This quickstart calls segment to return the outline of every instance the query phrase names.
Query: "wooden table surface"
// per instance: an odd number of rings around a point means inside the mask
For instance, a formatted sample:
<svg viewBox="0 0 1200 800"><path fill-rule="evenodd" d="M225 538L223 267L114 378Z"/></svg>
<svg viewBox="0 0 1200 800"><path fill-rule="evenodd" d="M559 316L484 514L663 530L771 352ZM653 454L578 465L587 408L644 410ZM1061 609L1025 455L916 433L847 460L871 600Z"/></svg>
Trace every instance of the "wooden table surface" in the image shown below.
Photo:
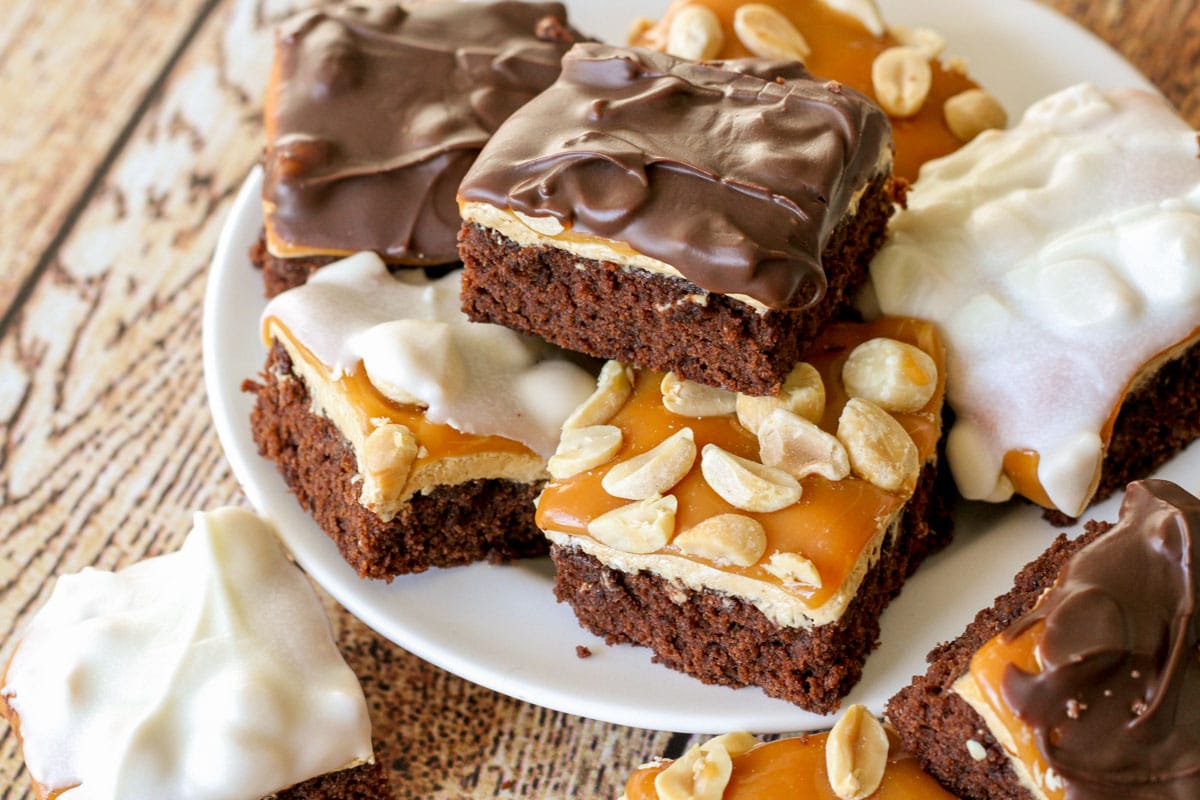
<svg viewBox="0 0 1200 800"><path fill-rule="evenodd" d="M4 0L0 33L0 403L0 660L11 654L15 633L45 599L54 576L93 565L111 569L177 547L189 527L192 510L246 502L217 442L206 403L201 360L201 309L208 263L231 199L261 150L260 99L271 54L271 28L298 0ZM370 697L381 757L390 766L399 798L613 798L630 770L651 755L682 750L692 737L614 726L544 710L467 683L395 647L328 601L343 649ZM1045 2L1095 32L1144 72L1195 126L1200 126L1200 5L1194 0L1049 0ZM4 725L0 740L0 800L33 797L14 734Z"/></svg>

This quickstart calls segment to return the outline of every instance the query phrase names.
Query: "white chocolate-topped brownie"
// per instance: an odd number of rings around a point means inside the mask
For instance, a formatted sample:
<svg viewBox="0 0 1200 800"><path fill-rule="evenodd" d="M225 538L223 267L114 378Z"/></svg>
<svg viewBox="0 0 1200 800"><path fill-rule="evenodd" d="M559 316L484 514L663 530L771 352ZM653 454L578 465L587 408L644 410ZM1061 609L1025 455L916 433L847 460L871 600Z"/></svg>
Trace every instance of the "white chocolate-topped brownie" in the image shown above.
<svg viewBox="0 0 1200 800"><path fill-rule="evenodd" d="M915 320L887 319L870 324L834 323L792 371L780 396L746 396L647 371L635 373L612 361L603 369L596 393L567 421L559 449L548 465L553 478L538 500L537 523L553 544L557 598L570 603L582 624L599 636L651 647L658 661L711 683L762 686L766 692L818 712L831 711L857 680L878 633L878 615L922 557L949 539L949 519L936 480L941 421L943 350L933 327Z"/></svg>
<svg viewBox="0 0 1200 800"><path fill-rule="evenodd" d="M934 320L945 336L950 359L947 401L957 417L946 446L949 464L963 496L1001 502L1016 493L1073 518L1093 500L1150 471L1200 433L1200 353L1194 345L1200 335L1200 148L1196 133L1159 97L1134 89L1105 92L1079 84L1035 103L1012 130L986 132L956 153L926 165L870 270L882 312Z"/></svg>
<svg viewBox="0 0 1200 800"><path fill-rule="evenodd" d="M129 800L133 798L177 798L191 800L255 800L259 798L391 798L383 772L374 762L367 705L357 679L341 657L320 601L302 573L291 563L271 527L250 511L228 508L195 515L195 526L180 551L146 560L113 573L92 569L59 578L48 601L23 633L5 672L1 706L19 737L38 798Z"/></svg>
<svg viewBox="0 0 1200 800"><path fill-rule="evenodd" d="M294 493L362 576L381 578L443 566L544 554L546 545L532 522L533 499L545 478L546 459L555 449L560 424L595 385L591 374L553 347L498 326L469 322L459 308L460 271L433 280L414 270L392 276L378 255L363 253L327 266L301 286L275 297L263 312L263 338L271 352L260 383L247 384L258 397L251 425L261 453L276 463Z"/></svg>

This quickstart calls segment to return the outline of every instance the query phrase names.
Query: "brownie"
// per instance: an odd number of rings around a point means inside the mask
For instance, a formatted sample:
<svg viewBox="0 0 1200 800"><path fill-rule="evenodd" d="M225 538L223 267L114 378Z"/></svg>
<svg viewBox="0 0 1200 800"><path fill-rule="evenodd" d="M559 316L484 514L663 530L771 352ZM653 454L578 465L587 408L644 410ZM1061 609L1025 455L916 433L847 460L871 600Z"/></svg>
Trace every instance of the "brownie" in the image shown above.
<svg viewBox="0 0 1200 800"><path fill-rule="evenodd" d="M925 466L916 491L883 548L877 563L868 571L851 604L837 622L808 629L784 628L770 621L749 602L708 590L698 591L682 588L647 572L630 574L608 567L577 549L554 544L550 552L556 567L555 595L560 602L569 602L582 625L611 644L628 642L653 648L654 661L689 674L707 683L737 687L757 684L770 696L781 698L817 713L831 713L860 678L866 657L878 642L880 613L924 557L948 543L951 536L950 497L937 479L936 465Z"/></svg>
<svg viewBox="0 0 1200 800"><path fill-rule="evenodd" d="M976 616L961 636L928 654L929 669L889 701L886 714L905 744L948 789L973 800L1032 800L1036 793L1026 786L1080 800L1152 800L1195 797L1200 789L1200 758L1195 747L1200 725L1194 712L1200 702L1200 663L1194 658L1200 639L1196 566L1200 561L1200 500L1169 480L1151 479L1128 484L1117 523L1088 522L1078 540L1059 536L1049 549L1018 573L1013 588Z"/></svg>
<svg viewBox="0 0 1200 800"><path fill-rule="evenodd" d="M304 382L293 373L290 357L279 343L274 344L259 382L247 381L243 388L257 396L251 419L252 432L260 454L274 463L301 505L337 545L343 556L363 577L390 579L396 575L486 560L493 563L545 554L548 546L533 522L533 503L540 486L501 480L478 480L439 487L426 494L416 494L397 517L385 523L360 503L355 455L348 441L327 418L312 413L309 394Z"/></svg>
<svg viewBox="0 0 1200 800"><path fill-rule="evenodd" d="M1071 541L1064 534L1016 576L1013 589L998 598L992 607L980 611L961 636L932 650L927 657L930 669L890 699L886 708L886 718L898 732L903 743L940 782L961 797L991 800L1033 800L1029 792L1021 785L1005 753L979 714L950 688L968 668L975 651L1033 608L1045 590L1052 586L1064 564L1084 546L1112 527L1110 523L1088 522L1085 534ZM987 756L982 761L968 757L963 742L974 740L984 747Z"/></svg>
<svg viewBox="0 0 1200 800"><path fill-rule="evenodd" d="M463 306L473 320L497 322L586 353L736 391L764 395L777 391L806 343L845 308L882 240L893 200L890 127L884 113L852 89L810 76L798 63L756 59L698 64L649 51L580 43L564 57L562 75L552 87L511 116L489 141L460 186L460 252L465 270Z"/></svg>
<svg viewBox="0 0 1200 800"><path fill-rule="evenodd" d="M1092 502L1151 472L1200 433L1197 333L1200 328L1200 292L1194 278L1200 265L1195 247L1179 246L1200 230L1200 167L1195 129L1158 95L1131 87L1106 91L1082 82L1034 102L1015 125L983 135L958 151L928 163L889 226L889 238L871 263L872 283L881 312L931 320L944 332L950 354L949 393L956 416L946 453L964 498L999 503L1017 494L1055 512L1047 516L1057 524L1081 517Z"/></svg>
<svg viewBox="0 0 1200 800"><path fill-rule="evenodd" d="M710 683L738 686L754 685L813 712L829 713L859 679L865 658L877 643L880 613L924 557L947 543L951 533L949 476L939 469L945 353L935 328L919 320L894 318L867 323L838 322L826 328L789 374L781 394L767 398L734 393L652 371L634 371L609 361L578 429L568 425L549 467L551 478L538 500L537 523L550 539L558 600L570 603L583 626L608 640L651 647L656 661Z"/></svg>
<svg viewBox="0 0 1200 800"><path fill-rule="evenodd" d="M760 310L725 295L708 293L684 278L626 269L611 262L583 259L555 247L522 247L496 231L466 224L460 237L460 253L464 262L463 301L467 315L541 337L568 349L661 371L673 371L690 380L754 394L775 393L805 347L828 322L845 312L866 276L862 266L882 242L893 202L882 177L872 182L860 204L858 213L838 226L821 258L828 282L820 305L801 309ZM692 301L702 294L704 303Z"/></svg>
<svg viewBox="0 0 1200 800"><path fill-rule="evenodd" d="M1092 504L1108 497L1131 481L1151 474L1200 436L1200 343L1187 349L1182 355L1162 365L1154 374L1126 397L1115 420L1106 452L1103 471ZM1070 525L1076 520L1060 511L1047 510L1043 516L1054 525Z"/></svg>

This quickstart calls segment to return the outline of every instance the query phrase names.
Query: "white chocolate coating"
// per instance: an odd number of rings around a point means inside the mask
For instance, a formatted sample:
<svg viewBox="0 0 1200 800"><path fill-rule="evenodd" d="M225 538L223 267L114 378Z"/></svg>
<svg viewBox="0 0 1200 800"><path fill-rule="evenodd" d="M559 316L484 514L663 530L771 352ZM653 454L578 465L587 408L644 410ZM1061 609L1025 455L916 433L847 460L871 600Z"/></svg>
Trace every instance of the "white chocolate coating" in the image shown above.
<svg viewBox="0 0 1200 800"><path fill-rule="evenodd" d="M498 325L470 322L460 309L460 270L431 281L418 270L406 270L393 277L374 253L360 253L320 269L304 285L280 294L267 305L263 318L276 318L336 376L356 369L361 361L372 384L396 403L425 406L427 419L467 433L502 436L522 443L546 458L554 452L563 420L594 390L594 376L566 358L561 350Z"/></svg>
<svg viewBox="0 0 1200 800"><path fill-rule="evenodd" d="M193 532L178 552L146 560L114 573L91 569L59 578L49 600L32 621L10 663L3 693L18 717L27 766L34 779L52 791L64 789L63 800L255 800L311 778L371 760L370 723L361 687L336 647L323 608L305 577L287 558L272 529L250 511L228 508L196 515Z"/></svg>
<svg viewBox="0 0 1200 800"><path fill-rule="evenodd" d="M894 217L890 241L874 260L871 271L881 311L936 321L948 343L948 402L958 416L948 440L948 460L961 492L968 498L1001 501L1012 495L1012 483L1001 472L1005 452L1031 449L1040 455L1037 479L1058 509L1077 516L1090 501L1103 460L1103 428L1131 386L1195 337L1200 326L1200 150L1195 132L1159 97L1135 89L1104 92L1082 83L1037 102L1011 131L988 131L955 153L925 165L908 198L908 209Z"/></svg>

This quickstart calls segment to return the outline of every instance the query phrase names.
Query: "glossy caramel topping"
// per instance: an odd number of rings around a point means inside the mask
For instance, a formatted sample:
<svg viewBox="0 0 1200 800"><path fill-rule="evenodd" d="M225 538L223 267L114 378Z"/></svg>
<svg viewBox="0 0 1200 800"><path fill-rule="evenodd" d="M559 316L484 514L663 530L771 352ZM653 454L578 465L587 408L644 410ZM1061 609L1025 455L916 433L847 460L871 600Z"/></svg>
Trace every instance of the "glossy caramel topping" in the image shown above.
<svg viewBox="0 0 1200 800"><path fill-rule="evenodd" d="M1200 796L1200 705L1200 575L1200 500L1167 481L1153 480L1129 484L1118 525L1072 557L1038 606L976 652L969 671L992 711L1011 734L1018 757L1051 800L1182 799Z"/></svg>
<svg viewBox="0 0 1200 800"><path fill-rule="evenodd" d="M782 586L810 608L820 607L837 593L875 537L908 499L853 476L835 482L814 474L803 479L800 501L779 511L758 514L737 509L719 496L705 481L698 457L689 473L669 492L679 500L675 528L679 533L717 514L736 513L753 517L763 525L767 538L766 557L776 552L799 553L812 562L823 579L821 588L784 582L765 568L765 559L749 566L719 565L696 556L685 555L670 543L657 553L684 558L753 579ZM612 461L564 480L551 481L538 503L537 522L540 528L586 537L588 521L629 502L606 493L600 482L615 464L651 449L680 428L691 427L698 451L710 442L739 457L758 460L758 440L731 415L695 418L674 415L664 407L660 387L662 374L642 371L637 378L633 396L609 423L623 430L623 445ZM920 411L894 415L916 443L922 463L934 453L940 433L943 352L933 326L914 320L887 318L868 324L840 323L828 327L804 358L820 372L826 387L826 406L821 428L834 433L846 398L840 378L845 359L857 344L879 336L914 344L931 355L938 366L939 386L932 399Z"/></svg>
<svg viewBox="0 0 1200 800"><path fill-rule="evenodd" d="M858 92L811 77L799 63L756 59L699 65L649 50L580 43L565 56L560 80L512 116L485 148L459 187L460 203L480 203L555 222L575 232L627 244L638 253L663 262L706 291L748 296L772 308L802 307L819 299L826 285L820 258L831 234L872 180L889 169L890 134L886 116Z"/></svg>
<svg viewBox="0 0 1200 800"><path fill-rule="evenodd" d="M878 54L901 43L889 31L875 37L858 19L834 9L820 0L774 0L770 4L781 11L804 36L812 51L804 64L813 75L840 81L874 98L871 74L872 63ZM930 93L921 109L911 118L891 118L895 146L894 175L915 182L921 163L957 150L964 143L951 132L944 119L943 106L947 99L968 89L977 88L977 84L960 71L948 68L935 59L931 64L933 77ZM636 38L632 43L664 51L671 21L681 8L697 4L707 6L717 14L725 34L724 45L716 57L724 59L752 56L733 30L733 18L737 8L745 4L740 0L674 0L659 22Z"/></svg>
<svg viewBox="0 0 1200 800"><path fill-rule="evenodd" d="M293 336L286 326L276 318L269 317L263 320L263 338L269 344L272 338L284 338L289 352L300 356L310 368L323 378L353 411L361 432L365 435L378 426L381 420L406 426L412 433L421 447L415 466L444 459L487 453L508 453L536 457L532 451L520 443L501 436L464 433L448 425L431 422L420 406L402 405L383 395L368 378L361 362L335 379L328 365L324 364Z"/></svg>
<svg viewBox="0 0 1200 800"><path fill-rule="evenodd" d="M732 758L733 771L721 800L838 800L831 787L826 767L825 748L828 735L823 733L783 739L758 745ZM953 800L953 796L922 770L917 761L901 749L895 735L889 731L890 749L885 773L880 788L869 796L869 800ZM632 774L625 788L626 800L659 800L653 781L671 762L663 762L638 769Z"/></svg>
<svg viewBox="0 0 1200 800"><path fill-rule="evenodd" d="M457 261L456 236L460 223L454 198L458 183L494 130L514 111L554 81L571 36L561 3L488 3L421 3L407 10L397 5L333 6L301 14L280 28L265 106L267 143L263 197L269 246L276 255L342 255L371 249L392 263L435 264Z"/></svg>

